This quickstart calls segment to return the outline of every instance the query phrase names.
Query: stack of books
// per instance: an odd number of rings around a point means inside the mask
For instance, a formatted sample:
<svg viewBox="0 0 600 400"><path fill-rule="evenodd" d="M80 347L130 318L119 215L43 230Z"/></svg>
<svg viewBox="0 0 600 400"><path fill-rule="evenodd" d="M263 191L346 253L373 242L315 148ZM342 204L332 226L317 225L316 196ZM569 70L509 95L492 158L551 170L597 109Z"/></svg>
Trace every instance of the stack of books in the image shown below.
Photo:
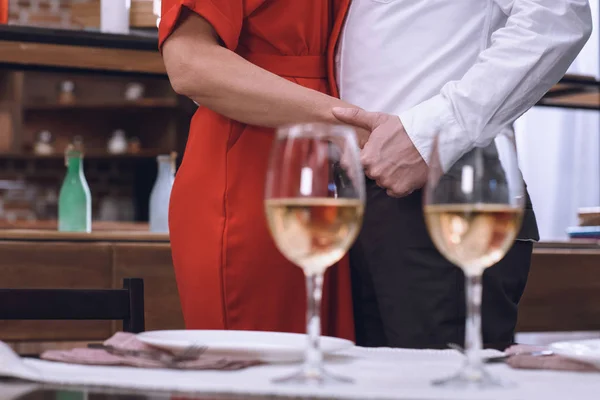
<svg viewBox="0 0 600 400"><path fill-rule="evenodd" d="M586 208L582 208L578 210L579 224L578 226L568 228L567 233L571 239L600 239L600 207L590 207Z"/></svg>

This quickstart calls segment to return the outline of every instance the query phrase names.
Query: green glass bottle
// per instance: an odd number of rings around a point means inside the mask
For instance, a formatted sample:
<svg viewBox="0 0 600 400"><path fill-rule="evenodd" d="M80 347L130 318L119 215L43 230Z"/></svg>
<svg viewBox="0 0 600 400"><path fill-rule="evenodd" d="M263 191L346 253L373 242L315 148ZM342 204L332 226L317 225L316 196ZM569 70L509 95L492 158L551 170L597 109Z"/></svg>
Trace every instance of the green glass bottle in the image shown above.
<svg viewBox="0 0 600 400"><path fill-rule="evenodd" d="M64 390L60 390L56 392L55 396L55 400L86 400L87 398L87 393L85 392L68 391Z"/></svg>
<svg viewBox="0 0 600 400"><path fill-rule="evenodd" d="M67 173L62 185L59 196L58 207L58 230L62 232L91 232L91 194L83 170L83 153L70 145L65 152L65 161L67 168Z"/></svg>

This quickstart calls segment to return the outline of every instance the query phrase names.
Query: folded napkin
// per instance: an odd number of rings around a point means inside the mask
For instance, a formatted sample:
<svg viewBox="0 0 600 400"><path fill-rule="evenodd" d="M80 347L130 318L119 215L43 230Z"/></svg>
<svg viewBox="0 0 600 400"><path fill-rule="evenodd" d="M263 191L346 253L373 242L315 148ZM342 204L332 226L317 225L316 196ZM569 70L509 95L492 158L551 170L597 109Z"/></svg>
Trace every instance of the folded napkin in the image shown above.
<svg viewBox="0 0 600 400"><path fill-rule="evenodd" d="M163 362L145 357L113 354L105 349L87 348L76 348L71 350L53 350L42 353L40 357L45 360L76 364L123 366L128 366L146 368L167 368ZM259 364L259 361L238 360L201 354L197 359L177 363L177 369L206 370L237 370ZM134 351L146 351L157 352L167 355L173 355L167 351L155 348L145 344L138 340L135 334L118 332L102 344L119 350Z"/></svg>
<svg viewBox="0 0 600 400"><path fill-rule="evenodd" d="M543 369L569 371L600 372L596 366L580 361L570 359L556 354L540 356L541 355L531 355L530 353L539 351L548 350L544 347L523 345L513 345L504 352L512 356L507 359L507 364L514 368L525 369Z"/></svg>

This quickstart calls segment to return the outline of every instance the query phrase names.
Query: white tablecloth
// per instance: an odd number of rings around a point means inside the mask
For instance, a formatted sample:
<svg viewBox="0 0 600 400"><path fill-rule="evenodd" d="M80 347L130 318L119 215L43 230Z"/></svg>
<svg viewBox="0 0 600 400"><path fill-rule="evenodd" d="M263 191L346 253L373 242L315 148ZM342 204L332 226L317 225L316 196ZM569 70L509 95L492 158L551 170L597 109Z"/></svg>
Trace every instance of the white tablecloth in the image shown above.
<svg viewBox="0 0 600 400"><path fill-rule="evenodd" d="M335 360L329 360L327 366L330 371L337 374L354 377L357 381L352 385L339 384L322 387L293 386L272 384L269 380L295 371L299 366L287 365L267 365L234 372L157 370L116 367L102 367L71 365L32 359L25 359L23 364L37 371L35 380L48 383L112 387L134 389L229 394L295 396L308 396L318 398L363 399L444 399L478 400L493 399L511 400L522 399L564 400L569 399L600 399L600 374L544 371L514 370L503 364L489 365L490 372L503 379L514 383L515 387L480 391L435 388L430 385L431 380L453 374L460 365L462 356L452 351L355 348L340 354Z"/></svg>

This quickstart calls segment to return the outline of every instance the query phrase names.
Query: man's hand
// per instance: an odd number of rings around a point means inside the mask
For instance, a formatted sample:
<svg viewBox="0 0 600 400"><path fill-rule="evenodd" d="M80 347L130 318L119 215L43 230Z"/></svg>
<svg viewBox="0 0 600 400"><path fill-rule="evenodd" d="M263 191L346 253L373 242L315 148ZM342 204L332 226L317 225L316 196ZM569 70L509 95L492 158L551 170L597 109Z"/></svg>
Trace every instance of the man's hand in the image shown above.
<svg viewBox="0 0 600 400"><path fill-rule="evenodd" d="M388 195L395 197L403 197L424 186L427 179L428 167L406 132L399 118L395 116L383 113L372 113L360 109L340 108L334 108L333 113L337 119L344 123L371 131L371 135L361 152L361 160L367 176L376 181L379 186L387 190Z"/></svg>

